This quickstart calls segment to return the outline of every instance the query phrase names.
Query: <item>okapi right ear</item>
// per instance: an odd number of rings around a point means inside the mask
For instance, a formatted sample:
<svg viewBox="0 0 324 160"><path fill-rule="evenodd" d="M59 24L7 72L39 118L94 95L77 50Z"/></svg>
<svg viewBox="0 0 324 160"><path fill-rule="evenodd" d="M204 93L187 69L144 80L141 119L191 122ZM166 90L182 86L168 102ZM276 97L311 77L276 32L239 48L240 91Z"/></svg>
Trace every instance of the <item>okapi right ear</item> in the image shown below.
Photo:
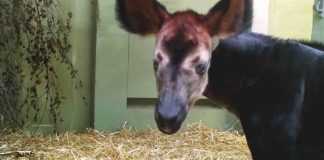
<svg viewBox="0 0 324 160"><path fill-rule="evenodd" d="M120 24L121 27L127 31L133 33L143 35L149 34L153 34L159 31L164 21L170 16L168 12L165 8L165 7L155 0L116 0L116 18Z"/></svg>
<svg viewBox="0 0 324 160"><path fill-rule="evenodd" d="M242 27L243 23L245 7L246 3L250 0L220 0L220 2L216 4L213 8L211 8L207 15L205 17L205 25L208 31L211 36L217 36L221 38L227 38L232 36L239 32L241 27Z"/></svg>

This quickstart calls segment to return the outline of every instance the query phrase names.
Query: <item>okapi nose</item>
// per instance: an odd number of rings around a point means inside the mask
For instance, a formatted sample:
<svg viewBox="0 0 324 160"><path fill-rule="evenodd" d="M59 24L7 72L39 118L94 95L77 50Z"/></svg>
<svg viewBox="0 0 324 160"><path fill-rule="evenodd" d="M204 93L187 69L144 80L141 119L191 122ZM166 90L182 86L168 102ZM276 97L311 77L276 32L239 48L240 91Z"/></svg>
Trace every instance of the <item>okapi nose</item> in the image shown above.
<svg viewBox="0 0 324 160"><path fill-rule="evenodd" d="M186 104L176 105L168 103L163 104L159 103L157 103L155 109L155 119L159 130L166 134L172 134L176 132L180 129L181 125L185 118L187 114L187 108Z"/></svg>
<svg viewBox="0 0 324 160"><path fill-rule="evenodd" d="M156 114L156 117L158 121L163 123L166 124L173 124L177 122L179 113L180 111L175 110L171 111L166 111L162 109L158 109L156 112L157 116Z"/></svg>
<svg viewBox="0 0 324 160"><path fill-rule="evenodd" d="M164 133L167 134L173 134L179 130L182 122L183 121L178 118L179 116L175 114L166 114L157 110L155 110L155 119L159 130Z"/></svg>

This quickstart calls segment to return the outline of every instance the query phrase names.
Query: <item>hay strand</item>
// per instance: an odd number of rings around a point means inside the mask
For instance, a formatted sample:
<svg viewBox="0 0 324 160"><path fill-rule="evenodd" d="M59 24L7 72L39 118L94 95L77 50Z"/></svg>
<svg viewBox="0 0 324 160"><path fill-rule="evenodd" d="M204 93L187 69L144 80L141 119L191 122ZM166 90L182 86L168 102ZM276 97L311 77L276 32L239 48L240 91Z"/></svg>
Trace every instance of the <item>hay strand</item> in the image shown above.
<svg viewBox="0 0 324 160"><path fill-rule="evenodd" d="M206 127L200 123L190 125L185 129L173 135L166 135L154 129L151 130L135 132L124 128L117 132L101 132L91 129L86 130L84 134L74 133L66 133L58 135L45 136L43 135L36 135L32 136L22 132L0 133L0 159L17 159L22 157L34 159L206 159L229 160L250 160L251 158L246 142L245 137L235 132L224 131L220 131Z"/></svg>

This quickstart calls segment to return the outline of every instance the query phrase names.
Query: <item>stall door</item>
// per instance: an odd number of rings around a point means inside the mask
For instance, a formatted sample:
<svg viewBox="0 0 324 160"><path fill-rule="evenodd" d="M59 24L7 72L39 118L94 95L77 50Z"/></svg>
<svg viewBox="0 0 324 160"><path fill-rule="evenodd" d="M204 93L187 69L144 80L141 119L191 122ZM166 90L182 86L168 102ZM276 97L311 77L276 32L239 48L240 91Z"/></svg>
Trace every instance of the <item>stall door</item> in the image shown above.
<svg viewBox="0 0 324 160"><path fill-rule="evenodd" d="M312 40L324 43L324 17L320 17L318 12L314 12L313 23ZM317 1L319 0L314 0Z"/></svg>
<svg viewBox="0 0 324 160"><path fill-rule="evenodd" d="M153 53L155 45L155 40L153 36L149 37L142 37L128 33L120 29L114 18L114 0L99 0L99 9L97 35L96 68L95 104L94 117L94 122L95 128L101 130L108 129L112 130L117 129L125 124L130 127L140 129L149 127L154 128L155 124L153 110L157 95L155 88L155 82L152 63ZM225 110L203 98L201 99L195 107L191 110L185 123L192 123L201 121L210 127L225 128L235 127L239 124L236 118ZM161 0L160 2L164 4L170 12L192 8L199 12L204 13L208 11L216 2L215 0L206 0L200 3L195 0Z"/></svg>

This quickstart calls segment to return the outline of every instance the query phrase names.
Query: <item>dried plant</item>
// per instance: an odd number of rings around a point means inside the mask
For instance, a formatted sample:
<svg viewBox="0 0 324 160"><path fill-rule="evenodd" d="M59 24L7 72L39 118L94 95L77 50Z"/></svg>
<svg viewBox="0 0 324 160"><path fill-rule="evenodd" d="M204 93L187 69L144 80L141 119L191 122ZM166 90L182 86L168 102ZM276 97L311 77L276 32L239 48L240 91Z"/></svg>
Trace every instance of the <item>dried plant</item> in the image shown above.
<svg viewBox="0 0 324 160"><path fill-rule="evenodd" d="M65 97L62 95L57 72L56 66L61 65L65 65L72 79L79 81L77 88L82 86L77 71L73 65L69 55L71 48L69 37L71 30L71 23L72 13L61 7L57 0L0 0L0 75L0 112L6 121L12 125L21 127L28 121L32 120L36 122L42 121L45 111L49 111L52 121L55 124L62 120L60 113L60 108ZM21 111L25 111L25 117L21 117Z"/></svg>

